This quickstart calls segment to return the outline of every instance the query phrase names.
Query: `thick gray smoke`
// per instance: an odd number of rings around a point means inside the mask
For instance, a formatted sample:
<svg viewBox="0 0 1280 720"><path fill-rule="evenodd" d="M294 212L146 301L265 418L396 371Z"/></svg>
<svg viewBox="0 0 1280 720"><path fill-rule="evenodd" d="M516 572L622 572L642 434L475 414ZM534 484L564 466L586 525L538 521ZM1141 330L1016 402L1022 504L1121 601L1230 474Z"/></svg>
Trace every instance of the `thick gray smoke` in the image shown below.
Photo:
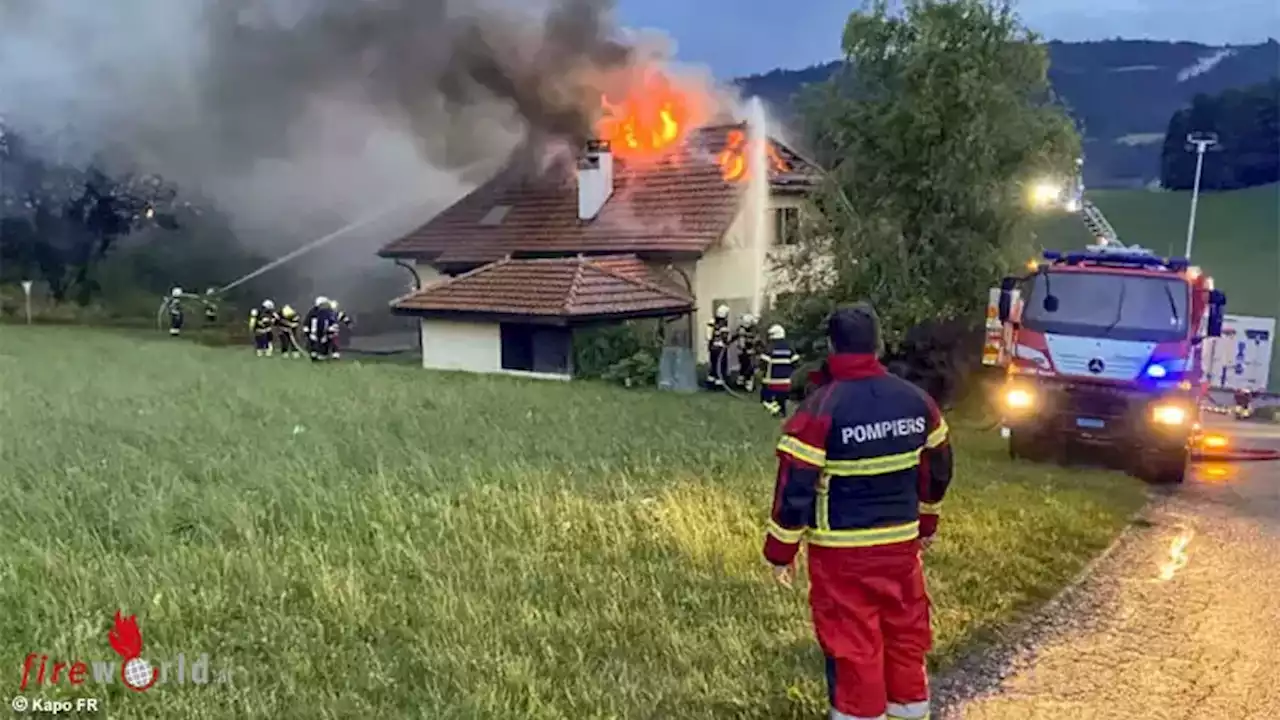
<svg viewBox="0 0 1280 720"><path fill-rule="evenodd" d="M653 51L622 40L614 28L609 0L114 0L0 0L0 110L10 124L71 160L107 151L212 199L233 218L240 237L267 253L280 253L404 197L421 205L398 222L409 226L448 205L500 165L523 139L533 136L577 144L588 133L602 93L627 80L627 68L652 59ZM399 228L382 226L366 240L340 241L341 248L323 252L324 266L339 266L346 277L375 262L373 252Z"/></svg>

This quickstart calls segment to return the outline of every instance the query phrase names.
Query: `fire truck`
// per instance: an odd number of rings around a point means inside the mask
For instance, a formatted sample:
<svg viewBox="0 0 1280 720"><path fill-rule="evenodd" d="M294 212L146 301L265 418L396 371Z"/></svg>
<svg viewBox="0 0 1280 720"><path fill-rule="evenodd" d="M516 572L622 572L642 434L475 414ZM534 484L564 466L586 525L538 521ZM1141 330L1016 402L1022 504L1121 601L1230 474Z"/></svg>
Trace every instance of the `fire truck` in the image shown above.
<svg viewBox="0 0 1280 720"><path fill-rule="evenodd" d="M1063 453L1087 453L1091 459L1106 455L1137 476L1158 483L1181 483L1186 476L1192 444L1200 430L1200 402L1209 387L1203 380L1201 349L1205 338L1221 336L1226 299L1209 278L1185 259L1161 257L1146 249L1117 242L1108 224L1098 243L1078 252L1047 252L1027 276L1005 278L999 290L997 316L1005 334L1000 355L1007 374L1002 390L1002 434L1007 438L1011 457L1039 460L1063 457Z"/></svg>

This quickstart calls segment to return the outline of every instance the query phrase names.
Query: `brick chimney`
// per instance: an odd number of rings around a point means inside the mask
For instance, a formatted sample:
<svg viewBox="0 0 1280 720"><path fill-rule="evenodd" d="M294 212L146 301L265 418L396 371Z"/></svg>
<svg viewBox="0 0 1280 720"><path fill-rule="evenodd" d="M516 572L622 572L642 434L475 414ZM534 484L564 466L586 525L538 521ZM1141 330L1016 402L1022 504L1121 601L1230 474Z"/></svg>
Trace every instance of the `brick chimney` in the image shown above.
<svg viewBox="0 0 1280 720"><path fill-rule="evenodd" d="M596 217L612 194L614 187L613 158L609 144L604 141L593 140L587 143L585 154L579 159L577 176L579 219L588 222Z"/></svg>

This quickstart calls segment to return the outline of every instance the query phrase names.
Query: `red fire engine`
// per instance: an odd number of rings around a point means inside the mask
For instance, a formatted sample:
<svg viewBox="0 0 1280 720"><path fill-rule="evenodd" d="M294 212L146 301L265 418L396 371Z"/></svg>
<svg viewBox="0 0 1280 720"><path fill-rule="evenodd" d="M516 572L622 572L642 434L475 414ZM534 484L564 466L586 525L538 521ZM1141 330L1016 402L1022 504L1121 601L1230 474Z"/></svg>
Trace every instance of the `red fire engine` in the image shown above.
<svg viewBox="0 0 1280 720"><path fill-rule="evenodd" d="M1045 460L1073 447L1109 448L1126 469L1153 482L1182 482L1186 475L1192 443L1200 429L1200 401L1207 389L1201 365L1201 347L1205 337L1220 336L1226 299L1209 278L1182 258L1161 258L1148 250L1105 240L1080 252L1048 252L1029 276L1005 278L1000 289L998 315L1010 338L1004 350L1007 378L1003 391L1003 428L1011 456Z"/></svg>

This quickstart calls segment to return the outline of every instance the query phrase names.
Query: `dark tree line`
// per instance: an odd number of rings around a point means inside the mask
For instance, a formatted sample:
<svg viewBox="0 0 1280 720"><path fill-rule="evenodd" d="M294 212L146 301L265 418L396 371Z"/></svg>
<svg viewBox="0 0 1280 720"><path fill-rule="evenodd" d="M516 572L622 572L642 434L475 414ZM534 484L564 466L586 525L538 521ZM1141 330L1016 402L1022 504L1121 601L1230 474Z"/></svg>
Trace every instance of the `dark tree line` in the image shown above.
<svg viewBox="0 0 1280 720"><path fill-rule="evenodd" d="M1161 184L1168 189L1181 190L1192 189L1195 176L1196 154L1186 148L1188 134L1195 132L1212 132L1218 135L1219 146L1205 155L1200 188L1207 190L1226 190L1246 188L1280 181L1280 77L1267 83L1227 91L1214 96L1200 95L1194 98L1191 106L1174 114L1169 123L1161 158Z"/></svg>
<svg viewBox="0 0 1280 720"><path fill-rule="evenodd" d="M71 300L87 305L100 288L94 271L122 237L147 227L176 228L177 190L157 176L124 173L107 174L98 164L81 167L50 161L19 133L0 125L0 281L27 279L46 283L50 295L57 301Z"/></svg>

